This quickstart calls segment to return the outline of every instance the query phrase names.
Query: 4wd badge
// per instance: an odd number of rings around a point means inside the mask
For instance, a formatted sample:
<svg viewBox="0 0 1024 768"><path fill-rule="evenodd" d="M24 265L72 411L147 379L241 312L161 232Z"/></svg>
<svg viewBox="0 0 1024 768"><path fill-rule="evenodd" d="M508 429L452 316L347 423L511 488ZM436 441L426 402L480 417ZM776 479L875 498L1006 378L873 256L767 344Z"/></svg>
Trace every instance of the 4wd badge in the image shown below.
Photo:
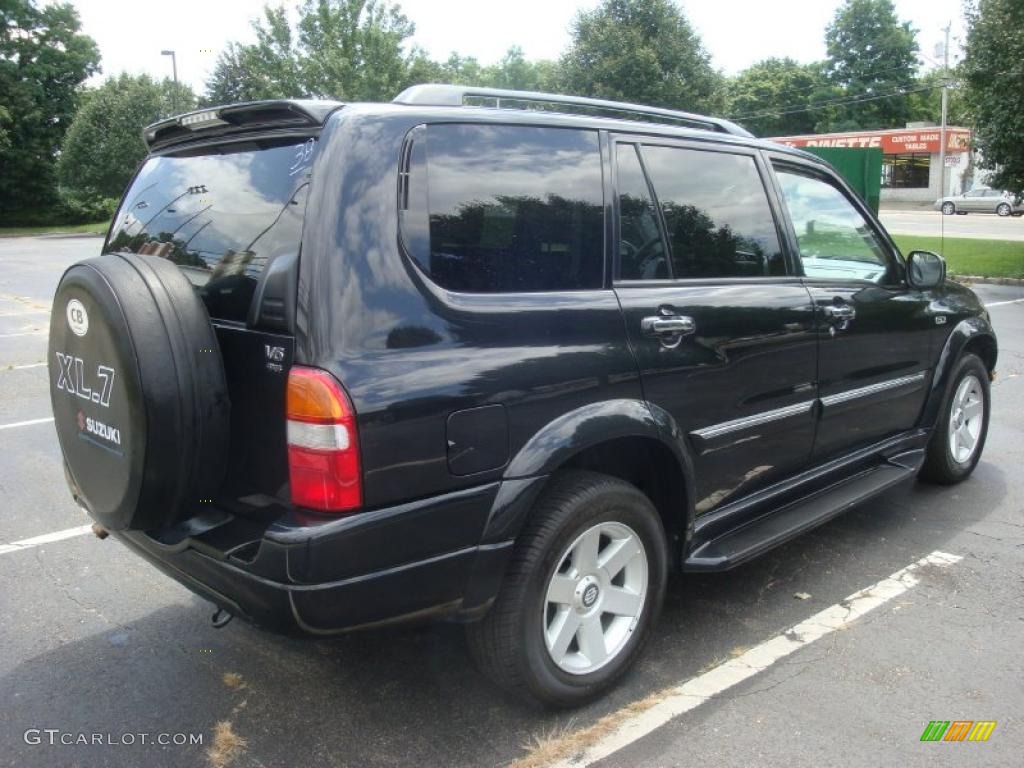
<svg viewBox="0 0 1024 768"><path fill-rule="evenodd" d="M66 309L66 314L69 327L76 336L82 337L86 335L89 327L89 321L87 312L82 302L77 299L71 299L68 303Z"/></svg>

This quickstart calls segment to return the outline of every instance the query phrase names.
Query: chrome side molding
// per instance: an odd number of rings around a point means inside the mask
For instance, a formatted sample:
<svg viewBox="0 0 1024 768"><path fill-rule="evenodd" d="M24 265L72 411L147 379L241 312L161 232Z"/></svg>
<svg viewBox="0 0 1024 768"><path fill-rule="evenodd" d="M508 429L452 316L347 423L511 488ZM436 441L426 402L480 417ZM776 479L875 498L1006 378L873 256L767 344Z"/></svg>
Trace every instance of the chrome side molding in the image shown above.
<svg viewBox="0 0 1024 768"><path fill-rule="evenodd" d="M924 381L927 372L922 371L917 373L850 390L821 398L822 405L827 407L874 394Z"/></svg>

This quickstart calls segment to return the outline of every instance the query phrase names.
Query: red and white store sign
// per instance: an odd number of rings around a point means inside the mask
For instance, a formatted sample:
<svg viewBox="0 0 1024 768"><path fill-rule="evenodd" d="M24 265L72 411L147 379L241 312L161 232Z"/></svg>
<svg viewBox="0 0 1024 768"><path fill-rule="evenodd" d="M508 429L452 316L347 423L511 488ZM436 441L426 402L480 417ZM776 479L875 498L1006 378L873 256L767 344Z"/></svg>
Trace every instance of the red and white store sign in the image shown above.
<svg viewBox="0 0 1024 768"><path fill-rule="evenodd" d="M939 153L941 145L941 133L939 129L930 128L921 130L894 130L888 131L843 133L773 138L769 140L795 147L881 148L884 154L921 153ZM967 152L970 147L970 130L961 128L946 128L947 152Z"/></svg>

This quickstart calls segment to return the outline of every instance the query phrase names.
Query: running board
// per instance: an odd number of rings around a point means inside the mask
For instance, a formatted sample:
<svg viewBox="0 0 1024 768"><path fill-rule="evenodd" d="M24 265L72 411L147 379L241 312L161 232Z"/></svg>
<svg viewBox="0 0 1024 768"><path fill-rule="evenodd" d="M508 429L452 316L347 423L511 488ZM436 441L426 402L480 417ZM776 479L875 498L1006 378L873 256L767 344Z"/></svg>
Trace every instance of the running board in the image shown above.
<svg viewBox="0 0 1024 768"><path fill-rule="evenodd" d="M913 450L891 457L888 461L801 499L698 546L683 563L683 571L700 572L728 570L761 554L835 517L891 487L914 477L924 460L924 450Z"/></svg>

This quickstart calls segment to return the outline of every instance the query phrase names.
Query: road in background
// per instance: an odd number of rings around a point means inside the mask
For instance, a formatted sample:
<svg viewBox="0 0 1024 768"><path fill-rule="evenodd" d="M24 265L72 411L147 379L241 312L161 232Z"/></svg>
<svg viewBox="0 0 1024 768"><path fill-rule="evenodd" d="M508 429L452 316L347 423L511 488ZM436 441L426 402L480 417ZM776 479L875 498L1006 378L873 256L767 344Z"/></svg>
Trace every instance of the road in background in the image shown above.
<svg viewBox="0 0 1024 768"><path fill-rule="evenodd" d="M1003 217L993 214L977 214L944 216L941 212L928 210L891 210L881 209L879 216L884 226L890 233L939 237L944 232L946 237L951 237L1024 241L1024 217Z"/></svg>
<svg viewBox="0 0 1024 768"><path fill-rule="evenodd" d="M236 621L220 631L210 628L212 607L131 554L115 540L81 535L28 548L0 550L0 766L205 766L216 724L226 722L247 743L230 768L273 766L496 766L515 761L532 739L584 727L656 691L687 681L939 549L964 558L954 565L922 574L922 584L840 632L819 640L603 761L606 766L901 765L1017 765L1024 750L1024 667L1024 477L1024 301L1024 287L978 286L1000 336L1001 352L989 441L975 476L955 489L912 484L892 491L747 565L725 574L676 576L671 580L663 617L635 671L604 700L572 713L538 713L508 699L481 678L468 657L460 628L452 625L371 632L329 639L301 640L273 636ZM48 304L63 268L98 251L99 238L0 238L0 425L50 417L45 357ZM88 521L68 497L53 425L45 422L0 431L0 545L80 527ZM50 728L74 734L198 733L206 739L202 746L28 745L25 730ZM919 742L928 720L995 720L998 724L986 744Z"/></svg>

